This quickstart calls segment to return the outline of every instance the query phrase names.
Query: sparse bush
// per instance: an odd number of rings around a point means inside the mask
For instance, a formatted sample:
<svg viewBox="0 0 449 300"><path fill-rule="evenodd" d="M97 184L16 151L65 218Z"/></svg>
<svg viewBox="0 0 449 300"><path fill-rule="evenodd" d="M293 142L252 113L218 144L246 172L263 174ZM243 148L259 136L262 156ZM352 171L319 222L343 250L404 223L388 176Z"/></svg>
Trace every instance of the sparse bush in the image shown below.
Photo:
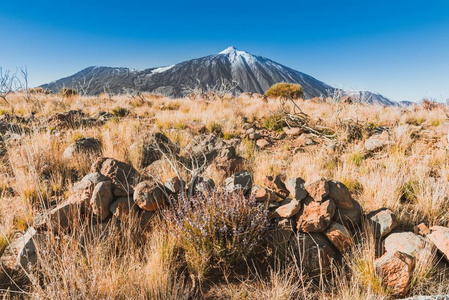
<svg viewBox="0 0 449 300"><path fill-rule="evenodd" d="M71 98L69 97L77 96L78 94L78 92L70 88L63 88L60 90L60 94L64 97Z"/></svg>
<svg viewBox="0 0 449 300"><path fill-rule="evenodd" d="M240 263L250 256L254 255L267 228L268 222L268 211L252 198L245 198L242 194L221 192L214 190L206 195L196 195L189 198L182 196L174 205L173 209L167 216L167 225L170 231L176 238L186 253L186 258L189 268L201 279L211 271L220 269L228 271L233 267L238 269Z"/></svg>
<svg viewBox="0 0 449 300"><path fill-rule="evenodd" d="M263 119L262 123L262 127L263 127L267 129L279 132L282 132L284 126L286 126L286 123L284 119L284 116L281 112L277 111L271 113L266 117Z"/></svg>
<svg viewBox="0 0 449 300"><path fill-rule="evenodd" d="M123 107L116 107L111 110L111 114L116 117L124 117L128 115L129 114L129 110Z"/></svg>
<svg viewBox="0 0 449 300"><path fill-rule="evenodd" d="M272 98L293 99L298 99L302 97L303 97L303 92L302 88L299 84L283 83L277 83L270 87L265 94L267 97Z"/></svg>

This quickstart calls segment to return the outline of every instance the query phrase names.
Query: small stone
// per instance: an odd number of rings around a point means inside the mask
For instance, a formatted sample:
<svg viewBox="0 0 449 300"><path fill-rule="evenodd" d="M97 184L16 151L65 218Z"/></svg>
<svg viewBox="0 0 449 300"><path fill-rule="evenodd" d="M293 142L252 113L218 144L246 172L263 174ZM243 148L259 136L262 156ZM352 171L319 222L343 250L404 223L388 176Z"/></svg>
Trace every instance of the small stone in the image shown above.
<svg viewBox="0 0 449 300"><path fill-rule="evenodd" d="M299 178L290 178L286 183L286 187L293 198L300 201L305 199L309 193L305 190L304 186L305 182L303 179Z"/></svg>
<svg viewBox="0 0 449 300"><path fill-rule="evenodd" d="M325 200L329 194L329 183L324 178L320 177L315 177L305 183L304 187L309 194L313 199L314 201L321 202Z"/></svg>
<svg viewBox="0 0 449 300"><path fill-rule="evenodd" d="M354 243L353 240L352 235L348 229L344 226L341 224L334 222L332 222L329 226L324 233L325 233L326 236L330 241L340 252L340 253L344 253L348 248L352 247Z"/></svg>
<svg viewBox="0 0 449 300"><path fill-rule="evenodd" d="M414 227L414 233L417 234L422 235L420 236L425 236L430 233L430 229L424 224L426 223L420 223L419 225L415 226Z"/></svg>
<svg viewBox="0 0 449 300"><path fill-rule="evenodd" d="M133 199L134 201L141 209L149 211L155 211L166 205L165 204L165 196L161 188L156 182L147 180L149 181L144 181L140 183L135 187Z"/></svg>
<svg viewBox="0 0 449 300"><path fill-rule="evenodd" d="M283 127L283 131L288 135L291 136L295 136L300 134L304 132L303 129L296 127L290 127L292 128L287 127Z"/></svg>
<svg viewBox="0 0 449 300"><path fill-rule="evenodd" d="M395 214L390 210L386 208L382 208L375 211L368 213L367 217L368 221L373 227L376 238L384 237L390 233L397 225L397 220Z"/></svg>
<svg viewBox="0 0 449 300"><path fill-rule="evenodd" d="M263 184L269 189L273 191L280 197L283 199L287 198L290 192L289 191L286 187L281 178L280 175L276 175L275 177L271 176L266 176L263 181Z"/></svg>
<svg viewBox="0 0 449 300"><path fill-rule="evenodd" d="M100 141L94 138L79 138L73 143L68 146L64 151L62 157L64 159L75 159L79 155L88 155L101 156L102 148L101 150L101 145Z"/></svg>
<svg viewBox="0 0 449 300"><path fill-rule="evenodd" d="M167 180L164 184L165 188L172 194L176 194L182 190L182 188L186 186L185 182L178 177L176 176Z"/></svg>
<svg viewBox="0 0 449 300"><path fill-rule="evenodd" d="M273 202L278 201L279 197L272 191L270 191L270 190L260 186L254 186L251 192L257 202Z"/></svg>
<svg viewBox="0 0 449 300"><path fill-rule="evenodd" d="M307 197L304 201L303 206L297 215L296 222L297 220L297 230L304 232L324 232L330 224L332 222L332 218L335 212L335 205L331 199L322 202L318 202L314 201L311 197Z"/></svg>
<svg viewBox="0 0 449 300"><path fill-rule="evenodd" d="M395 296L405 296L408 292L413 270L415 266L415 261L413 257L405 253L398 251L394 251L392 252L388 252L381 257L375 260L375 266L376 272L380 277L384 286Z"/></svg>
<svg viewBox="0 0 449 300"><path fill-rule="evenodd" d="M268 148L266 147L270 146L270 142L268 140L261 138L263 139L258 139L256 142L257 147L259 147L261 149Z"/></svg>
<svg viewBox="0 0 449 300"><path fill-rule="evenodd" d="M295 199L286 199L278 203L281 205L272 213L271 217L274 218L289 218L297 214L301 208L301 202Z"/></svg>

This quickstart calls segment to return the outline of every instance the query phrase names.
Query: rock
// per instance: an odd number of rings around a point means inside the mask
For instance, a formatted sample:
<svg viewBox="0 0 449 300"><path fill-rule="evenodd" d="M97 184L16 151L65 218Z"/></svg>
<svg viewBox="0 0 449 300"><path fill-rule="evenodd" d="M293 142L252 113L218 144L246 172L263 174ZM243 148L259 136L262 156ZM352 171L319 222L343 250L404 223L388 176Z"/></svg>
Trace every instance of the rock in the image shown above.
<svg viewBox="0 0 449 300"><path fill-rule="evenodd" d="M78 110L70 110L70 111L59 113L57 113L51 116L47 119L48 126L51 130L58 129L71 129L79 127L82 123L83 119L85 115L82 111Z"/></svg>
<svg viewBox="0 0 449 300"><path fill-rule="evenodd" d="M386 208L382 208L368 213L367 218L369 224L373 227L376 238L384 237L392 231L397 225L397 220L395 214L390 210Z"/></svg>
<svg viewBox="0 0 449 300"><path fill-rule="evenodd" d="M321 177L315 177L305 183L304 187L309 194L313 199L315 201L319 202L324 201L327 197L329 193L329 185L328 181Z"/></svg>
<svg viewBox="0 0 449 300"><path fill-rule="evenodd" d="M362 209L360 205L356 200L352 199L352 201L353 207L349 209L337 208L334 216L334 220L340 223L349 228L355 228L359 225L361 220L361 216L363 212Z"/></svg>
<svg viewBox="0 0 449 300"><path fill-rule="evenodd" d="M332 222L329 226L324 232L326 236L329 240L340 252L341 253L343 253L348 249L353 246L354 242L352 236L350 232L346 227L341 224L334 222Z"/></svg>
<svg viewBox="0 0 449 300"><path fill-rule="evenodd" d="M176 157L179 152L179 147L171 142L168 137L161 133L156 133L149 135L145 136L139 141L134 143L129 147L129 151L132 161L137 161L139 167L144 168L156 161L163 159L165 154L169 157Z"/></svg>
<svg viewBox="0 0 449 300"><path fill-rule="evenodd" d="M33 227L29 227L25 233L16 233L14 237L4 251L0 258L0 284L9 281L9 277L15 279L19 274L23 274L24 271L29 272L38 261L37 250L40 242L43 238L39 235Z"/></svg>
<svg viewBox="0 0 449 300"><path fill-rule="evenodd" d="M182 153L180 153L186 163L191 162L192 158L199 164L206 162L210 163L220 152L229 147L229 145L222 139L213 134L207 135L197 135L191 140Z"/></svg>
<svg viewBox="0 0 449 300"><path fill-rule="evenodd" d="M120 197L132 195L135 187L140 181L141 177L139 173L135 168L130 165L114 159L110 158L101 158L94 163L91 168L92 172L98 172L106 176L112 181L113 185L113 192L115 196Z"/></svg>
<svg viewBox="0 0 449 300"><path fill-rule="evenodd" d="M305 190L304 186L305 182L303 179L299 178L290 178L286 183L286 187L292 197L297 200L301 201L305 199L309 193Z"/></svg>
<svg viewBox="0 0 449 300"><path fill-rule="evenodd" d="M102 150L100 141L94 138L80 138L66 148L63 153L62 158L67 160L76 159L78 155L101 156Z"/></svg>
<svg viewBox="0 0 449 300"><path fill-rule="evenodd" d="M303 202L303 206L297 215L296 222L297 220L297 230L304 232L324 232L330 224L333 216L335 212L335 205L331 199L322 202L318 202L314 201L311 197L307 197Z"/></svg>
<svg viewBox="0 0 449 300"><path fill-rule="evenodd" d="M162 190L158 184L154 181L147 180L140 183L135 187L133 198L134 202L142 209L148 211L155 211L159 209L164 206L165 206L165 202L166 198Z"/></svg>
<svg viewBox="0 0 449 300"><path fill-rule="evenodd" d="M97 184L96 185L93 191L92 196L90 201L90 205L94 214L99 217L102 221L106 219L110 216L110 206L113 201L112 187L112 183L109 181L104 181Z"/></svg>
<svg viewBox="0 0 449 300"><path fill-rule="evenodd" d="M301 208L301 202L295 199L286 199L278 203L281 205L272 213L271 217L274 218L289 218L297 214Z"/></svg>
<svg viewBox="0 0 449 300"><path fill-rule="evenodd" d="M227 178L225 181L226 191L231 193L234 192L240 192L245 195L251 190L252 186L252 177L250 172L246 171L242 171L242 172L237 173L232 176Z"/></svg>
<svg viewBox="0 0 449 300"><path fill-rule="evenodd" d="M449 262L449 228L440 226L434 226L430 228L430 232L431 233L426 236L436 247L443 255L445 259Z"/></svg>
<svg viewBox="0 0 449 300"><path fill-rule="evenodd" d="M422 235L420 236L425 236L430 233L430 229L423 223L418 224L420 225L414 226L414 233L417 234Z"/></svg>
<svg viewBox="0 0 449 300"><path fill-rule="evenodd" d="M119 198L110 205L109 209L113 216L117 218L122 221L127 221L132 211L136 212L140 211L137 205L135 204L133 199L129 197L122 197L120 198Z"/></svg>
<svg viewBox="0 0 449 300"><path fill-rule="evenodd" d="M184 187L185 189L186 184L183 180L176 176L167 180L164 184L166 190L171 194L176 194L182 190Z"/></svg>
<svg viewBox="0 0 449 300"><path fill-rule="evenodd" d="M380 277L384 286L395 296L405 296L408 292L413 270L415 266L415 261L413 256L403 253L399 251L394 251L392 252L388 252L381 257L375 260L375 266L376 272Z"/></svg>
<svg viewBox="0 0 449 300"><path fill-rule="evenodd" d="M381 135L377 134L378 135L374 135L369 138L365 140L364 148L368 151L378 151L385 147L385 146L390 144L390 142L384 139Z"/></svg>
<svg viewBox="0 0 449 300"><path fill-rule="evenodd" d="M214 189L215 188L215 184L213 180L211 178L203 177L200 176L195 179L193 190L194 194L201 193L207 193Z"/></svg>
<svg viewBox="0 0 449 300"><path fill-rule="evenodd" d="M190 121L186 123L186 128L188 129L192 132L198 134L203 133L207 131L206 125L204 123L195 121Z"/></svg>
<svg viewBox="0 0 449 300"><path fill-rule="evenodd" d="M80 204L75 202L65 201L49 211L49 212L45 214L45 223L49 222L52 229L58 231L61 229L65 230L69 230L73 224L77 224L80 219L81 213L83 209L82 209Z"/></svg>
<svg viewBox="0 0 449 300"><path fill-rule="evenodd" d="M337 208L349 209L353 207L353 203L352 200L351 195L348 188L342 183L338 181L328 181L329 191L328 197L332 199L334 202Z"/></svg>
<svg viewBox="0 0 449 300"><path fill-rule="evenodd" d="M68 198L68 202L76 203L81 205L81 208L85 210L89 207L92 196L93 191L96 185L101 182L110 181L109 178L97 172L88 174L79 181L80 182L75 183L72 189L70 197Z"/></svg>
<svg viewBox="0 0 449 300"><path fill-rule="evenodd" d="M271 176L266 176L263 181L263 184L269 189L275 192L280 198L285 199L287 198L290 192L289 191L286 187L281 178L280 175L276 175L275 177Z"/></svg>
<svg viewBox="0 0 449 300"><path fill-rule="evenodd" d="M228 146L219 151L218 155L213 160L211 164L206 168L205 173L211 176L215 176L219 177L224 178L233 174L240 171L243 165L243 158L236 155L236 151L234 146Z"/></svg>
<svg viewBox="0 0 449 300"><path fill-rule="evenodd" d="M290 244L297 256L297 261L301 262L302 266L307 273L308 274L313 277L330 272L332 264L339 259L339 255L327 239L323 233L301 233L299 232L290 238Z"/></svg>
<svg viewBox="0 0 449 300"><path fill-rule="evenodd" d="M282 251L287 255L289 254L289 247L290 240L294 234L295 222L291 219L279 219L275 224L274 229L268 232L268 239L270 243L274 245L275 248L278 253Z"/></svg>
<svg viewBox="0 0 449 300"><path fill-rule="evenodd" d="M261 149L267 148L271 143L267 140L263 138L259 139L257 139L256 144L257 147Z"/></svg>
<svg viewBox="0 0 449 300"><path fill-rule="evenodd" d="M291 128L287 127L283 127L283 131L288 135L291 136L295 136L300 134L304 132L302 128L294 127Z"/></svg>
<svg viewBox="0 0 449 300"><path fill-rule="evenodd" d="M418 261L422 261L429 262L432 260L434 253L434 248L431 242L428 241L422 237L415 234L411 232L403 232L399 233L393 233L386 237L384 243L386 252L390 252L399 251L405 253L414 257Z"/></svg>
<svg viewBox="0 0 449 300"><path fill-rule="evenodd" d="M254 186L251 192L256 201L261 202L274 202L278 200L280 198L272 191L270 191L270 190L260 186Z"/></svg>

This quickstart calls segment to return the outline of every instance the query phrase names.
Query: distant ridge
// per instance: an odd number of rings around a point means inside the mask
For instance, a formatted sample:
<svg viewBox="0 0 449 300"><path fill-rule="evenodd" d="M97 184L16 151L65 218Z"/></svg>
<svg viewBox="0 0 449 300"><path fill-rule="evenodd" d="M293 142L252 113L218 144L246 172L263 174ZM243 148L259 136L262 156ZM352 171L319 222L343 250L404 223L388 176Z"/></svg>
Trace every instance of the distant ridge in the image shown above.
<svg viewBox="0 0 449 300"><path fill-rule="evenodd" d="M255 93L264 93L271 85L281 82L297 83L301 85L306 99L316 97L328 97L338 90L309 75L292 69L264 57L253 55L248 52L239 50L231 46L216 54L196 59L185 61L174 65L140 70L125 68L99 67L89 67L75 74L41 86L51 91L56 92L65 87L81 90L83 94L93 95L105 92L117 94L126 91L159 93L171 97L183 97L183 88L197 85L204 86L213 86L220 82L235 83L234 93L250 92ZM372 94L373 103L381 103L387 105L394 105L394 102L378 94Z"/></svg>

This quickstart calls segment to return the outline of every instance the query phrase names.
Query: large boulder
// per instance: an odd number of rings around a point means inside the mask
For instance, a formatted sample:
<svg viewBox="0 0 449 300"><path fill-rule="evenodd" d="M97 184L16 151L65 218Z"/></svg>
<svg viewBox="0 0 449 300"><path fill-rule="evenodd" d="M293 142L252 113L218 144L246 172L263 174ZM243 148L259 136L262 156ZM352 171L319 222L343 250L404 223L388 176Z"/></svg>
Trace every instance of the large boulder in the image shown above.
<svg viewBox="0 0 449 300"><path fill-rule="evenodd" d="M412 256L419 261L429 262L432 260L434 253L434 248L433 244L424 238L415 234L411 232L401 232L399 233L393 233L387 236L384 242L385 250L386 252L390 252L399 251L407 254Z"/></svg>
<svg viewBox="0 0 449 300"><path fill-rule="evenodd" d="M319 202L323 201L328 198L329 192L329 183L324 178L316 176L309 180L305 183L304 187L309 194L315 201Z"/></svg>
<svg viewBox="0 0 449 300"><path fill-rule="evenodd" d="M393 295L398 296L405 296L408 292L412 275L415 265L415 261L414 257L405 253L398 251L391 251L393 252L388 252L381 257L375 260L375 268L376 272L381 279L383 284Z"/></svg>
<svg viewBox="0 0 449 300"><path fill-rule="evenodd" d="M438 226L434 226L430 228L430 232L431 233L426 236L436 247L443 255L445 259L449 262L449 228L447 227Z"/></svg>
<svg viewBox="0 0 449 300"><path fill-rule="evenodd" d="M110 205L109 209L111 214L116 218L122 221L126 221L130 218L129 217L132 212L138 212L140 211L139 207L135 204L133 198L128 196L129 197L121 197L119 198Z"/></svg>
<svg viewBox="0 0 449 300"><path fill-rule="evenodd" d="M161 159L165 156L171 159L177 157L180 150L178 146L172 143L168 137L161 133L153 133L155 134L148 135L142 138L137 142L133 143L129 148L129 152L132 160L139 164L139 167L143 168L151 164L156 161Z"/></svg>
<svg viewBox="0 0 449 300"><path fill-rule="evenodd" d="M242 171L233 175L230 177L226 178L225 183L225 188L227 192L240 192L244 195L245 195L251 190L252 186L252 177L250 172L246 171Z"/></svg>
<svg viewBox="0 0 449 300"><path fill-rule="evenodd" d="M57 113L49 117L47 120L48 127L52 130L57 129L73 129L78 127L83 123L83 119L85 115L82 111L78 110L72 110L64 112L58 113Z"/></svg>
<svg viewBox="0 0 449 300"><path fill-rule="evenodd" d="M161 190L161 185L154 181L147 180L140 183L135 187L133 198L134 202L142 209L150 212L155 211L165 206L166 197L162 189Z"/></svg>
<svg viewBox="0 0 449 300"><path fill-rule="evenodd" d="M307 197L304 201L303 206L298 213L296 218L297 224L297 228L299 231L311 233L312 232L324 232L331 223L335 212L335 206L334 202L330 199L322 202L318 202L314 201L311 197Z"/></svg>
<svg viewBox="0 0 449 300"><path fill-rule="evenodd" d="M113 186L113 194L118 197L128 196L133 194L135 186L140 182L141 177L139 173L135 168L130 165L112 158L101 158L94 163L91 168L91 172L98 172L109 178L112 182Z"/></svg>
<svg viewBox="0 0 449 300"><path fill-rule="evenodd" d="M71 194L68 199L68 202L80 204L83 209L87 209L89 207L95 186L101 182L110 181L110 179L98 172L94 172L88 174L79 181L80 182L75 183L71 191Z"/></svg>
<svg viewBox="0 0 449 300"><path fill-rule="evenodd" d="M352 200L351 195L348 188L342 183L338 181L328 181L329 188L329 192L328 197L332 199L334 202L337 208L349 209L353 207L353 203Z"/></svg>
<svg viewBox="0 0 449 300"><path fill-rule="evenodd" d="M367 218L368 224L372 226L374 233L377 238L383 237L389 234L397 225L397 220L395 215L392 211L387 208L382 208L368 213Z"/></svg>
<svg viewBox="0 0 449 300"><path fill-rule="evenodd" d="M326 236L329 240L340 252L341 253L343 253L348 249L354 245L354 243L353 238L351 233L346 227L341 224L334 222L332 222L329 226L324 232Z"/></svg>
<svg viewBox="0 0 449 300"><path fill-rule="evenodd" d="M100 157L102 152L102 150L100 141L94 138L79 138L65 149L63 153L62 158L67 160L76 159L80 155L95 157L95 156Z"/></svg>

